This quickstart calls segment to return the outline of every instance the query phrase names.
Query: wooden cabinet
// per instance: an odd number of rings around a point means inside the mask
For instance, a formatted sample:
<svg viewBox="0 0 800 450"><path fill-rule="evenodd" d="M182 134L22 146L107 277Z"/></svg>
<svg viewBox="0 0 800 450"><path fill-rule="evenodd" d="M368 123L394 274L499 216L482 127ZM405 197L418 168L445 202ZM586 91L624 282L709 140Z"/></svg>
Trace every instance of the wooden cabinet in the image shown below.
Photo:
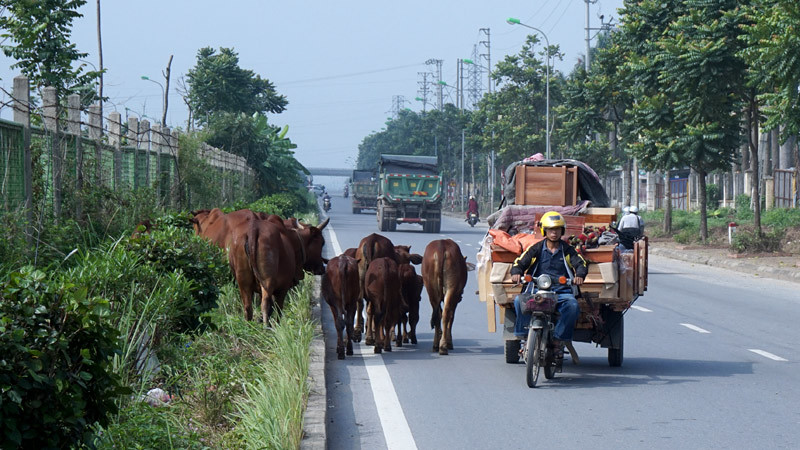
<svg viewBox="0 0 800 450"><path fill-rule="evenodd" d="M577 204L578 190L577 167L555 167L518 165L515 170L515 204L522 205L570 206Z"/></svg>

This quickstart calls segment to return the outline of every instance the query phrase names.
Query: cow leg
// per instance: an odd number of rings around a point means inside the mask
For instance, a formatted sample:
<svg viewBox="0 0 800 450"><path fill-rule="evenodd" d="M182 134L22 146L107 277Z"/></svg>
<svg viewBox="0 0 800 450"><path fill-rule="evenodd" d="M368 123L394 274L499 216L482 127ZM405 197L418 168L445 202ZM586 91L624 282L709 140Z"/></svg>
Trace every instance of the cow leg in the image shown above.
<svg viewBox="0 0 800 450"><path fill-rule="evenodd" d="M365 344L369 346L375 344L375 335L376 329L374 321L374 316L373 312L372 303L368 301L366 304L365 337Z"/></svg>
<svg viewBox="0 0 800 450"><path fill-rule="evenodd" d="M439 351L440 355L447 355L449 350L453 349L452 338L452 327L455 310L455 305L452 305L446 302L442 320L443 324L443 330L441 338Z"/></svg>
<svg viewBox="0 0 800 450"><path fill-rule="evenodd" d="M390 323L388 319L385 317L383 322L385 323L382 326L384 336L384 348L386 352L391 352L392 350L391 342L392 332L395 328L394 324Z"/></svg>
<svg viewBox="0 0 800 450"><path fill-rule="evenodd" d="M412 345L416 345L417 343L416 330L416 326L419 320L419 316L418 312L415 314L409 313L408 324L409 322L409 339Z"/></svg>
<svg viewBox="0 0 800 450"><path fill-rule="evenodd" d="M345 319L343 314L337 312L336 322L337 334L337 355L338 359L343 360L345 359L345 345L343 337L343 333L345 332Z"/></svg>
<svg viewBox="0 0 800 450"><path fill-rule="evenodd" d="M435 330L432 351L434 352L438 352L440 348L440 340L442 335L441 320L441 308L440 304L436 304L433 308L431 321L431 325Z"/></svg>
<svg viewBox="0 0 800 450"><path fill-rule="evenodd" d="M355 313L354 308L355 305L351 305L346 308L346 318L345 322L347 334L346 351L346 355L353 355L353 347L354 325L354 317Z"/></svg>
<svg viewBox="0 0 800 450"><path fill-rule="evenodd" d="M407 335L403 332L404 324L404 315L403 318L397 322L396 327L397 328L395 344L398 347L402 347L403 342L403 338ZM392 327L395 328L394 324Z"/></svg>
<svg viewBox="0 0 800 450"><path fill-rule="evenodd" d="M240 283L239 288L240 296L242 300L245 318L248 322L253 320L253 298L254 294L251 288L250 290L245 288L244 289Z"/></svg>
<svg viewBox="0 0 800 450"><path fill-rule="evenodd" d="M374 353L378 354L382 353L384 342L384 332L381 323L383 316L377 317L373 310L372 312L369 304L368 303L367 308L368 315L367 320L368 332L375 333L372 337L374 345Z"/></svg>
<svg viewBox="0 0 800 450"><path fill-rule="evenodd" d="M272 300L273 302L273 296L266 288L262 287L261 292L261 304L260 306L264 327L269 327L269 316Z"/></svg>
<svg viewBox="0 0 800 450"><path fill-rule="evenodd" d="M364 330L364 317L363 313L364 305L364 299L360 299L356 301L357 315L357 321L354 330L353 340L360 343L362 334Z"/></svg>
<svg viewBox="0 0 800 450"><path fill-rule="evenodd" d="M401 327L402 327L402 339L401 343L409 343L409 335L407 326L408 324L408 316L405 312L401 318L401 322L399 322L403 325L398 324L398 334Z"/></svg>

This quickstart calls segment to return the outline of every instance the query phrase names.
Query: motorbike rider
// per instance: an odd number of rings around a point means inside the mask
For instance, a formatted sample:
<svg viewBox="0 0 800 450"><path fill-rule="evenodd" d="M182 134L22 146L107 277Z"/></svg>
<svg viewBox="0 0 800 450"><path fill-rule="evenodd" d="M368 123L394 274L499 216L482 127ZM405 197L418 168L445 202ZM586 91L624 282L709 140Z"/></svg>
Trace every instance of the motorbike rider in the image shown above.
<svg viewBox="0 0 800 450"><path fill-rule="evenodd" d="M621 237L620 241L626 249L633 249L632 242L634 242L643 236L644 232L644 221L638 214L639 210L637 206L627 207L628 213L623 215L619 222L617 228L621 234L625 235L625 239Z"/></svg>
<svg viewBox="0 0 800 450"><path fill-rule="evenodd" d="M569 285L560 285L557 281L560 276L566 276L575 285L581 285L588 272L587 263L573 247L561 239L565 232L566 223L562 215L554 210L543 214L540 223L541 231L545 239L530 246L514 261L511 270L511 280L515 283L519 283L522 276L527 273L537 277L545 273L554 279L553 288L558 297L557 306L560 316L554 330L554 345L558 354L563 356L563 344L572 340L573 332L580 310L578 302ZM518 295L514 301L516 312L516 320L514 328L515 335L524 339L527 335L525 328L530 322L530 314L523 314Z"/></svg>
<svg viewBox="0 0 800 450"><path fill-rule="evenodd" d="M474 196L475 195L470 195L468 203L468 207L465 220L469 220L470 214L474 213L477 217L479 213L478 208L478 204Z"/></svg>
<svg viewBox="0 0 800 450"><path fill-rule="evenodd" d="M326 191L323 195L323 204L327 202L330 206L331 201L331 197L330 196Z"/></svg>

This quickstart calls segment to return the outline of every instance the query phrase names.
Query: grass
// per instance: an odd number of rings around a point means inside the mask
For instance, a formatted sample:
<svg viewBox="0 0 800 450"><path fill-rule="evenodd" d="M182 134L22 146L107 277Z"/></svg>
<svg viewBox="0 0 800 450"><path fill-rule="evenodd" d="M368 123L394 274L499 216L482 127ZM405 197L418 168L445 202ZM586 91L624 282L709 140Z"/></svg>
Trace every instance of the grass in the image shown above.
<svg viewBox="0 0 800 450"><path fill-rule="evenodd" d="M136 394L123 408L115 423L101 433L100 448L298 448L302 438L303 414L309 391L308 380L309 348L314 335L314 325L309 312L313 277L307 278L290 293L281 321L273 322L270 330L259 323L245 321L237 289L231 284L223 288L218 308L206 315L212 326L202 334L181 336L160 348L159 357L163 366L156 383L175 396L168 406L152 407L138 400ZM143 392L155 386L150 384Z"/></svg>

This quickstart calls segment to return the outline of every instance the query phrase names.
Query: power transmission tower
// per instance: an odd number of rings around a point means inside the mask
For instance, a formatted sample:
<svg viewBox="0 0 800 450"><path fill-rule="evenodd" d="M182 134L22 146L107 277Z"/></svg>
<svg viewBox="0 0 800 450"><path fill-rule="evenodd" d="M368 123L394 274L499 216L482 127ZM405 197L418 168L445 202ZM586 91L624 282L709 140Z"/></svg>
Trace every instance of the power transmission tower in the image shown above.
<svg viewBox="0 0 800 450"><path fill-rule="evenodd" d="M487 93L491 94L492 90L491 67L491 49L490 28L481 28L479 32L483 32L486 36L486 40L480 41L480 43L486 47L486 53L482 53L480 56L486 59L487 79Z"/></svg>
<svg viewBox="0 0 800 450"><path fill-rule="evenodd" d="M429 72L418 72L418 75L422 76L422 81L417 81L420 87L417 92L419 96L417 100L421 101L423 105L423 112L426 112L427 105L428 101L429 85L428 76L433 74Z"/></svg>
<svg viewBox="0 0 800 450"><path fill-rule="evenodd" d="M482 95L482 75L483 69L478 63L468 64L467 96L469 101L470 109L474 109L480 100ZM472 61L479 61L478 45L474 45L473 48Z"/></svg>
<svg viewBox="0 0 800 450"><path fill-rule="evenodd" d="M442 66L443 60L439 59L430 59L426 61L426 65L435 65L436 69L434 73L436 86L437 100L437 109L442 110L443 106L443 98L442 71Z"/></svg>
<svg viewBox="0 0 800 450"><path fill-rule="evenodd" d="M392 97L392 107L390 113L392 119L397 119L400 113L404 108L406 101L403 95L396 95Z"/></svg>

